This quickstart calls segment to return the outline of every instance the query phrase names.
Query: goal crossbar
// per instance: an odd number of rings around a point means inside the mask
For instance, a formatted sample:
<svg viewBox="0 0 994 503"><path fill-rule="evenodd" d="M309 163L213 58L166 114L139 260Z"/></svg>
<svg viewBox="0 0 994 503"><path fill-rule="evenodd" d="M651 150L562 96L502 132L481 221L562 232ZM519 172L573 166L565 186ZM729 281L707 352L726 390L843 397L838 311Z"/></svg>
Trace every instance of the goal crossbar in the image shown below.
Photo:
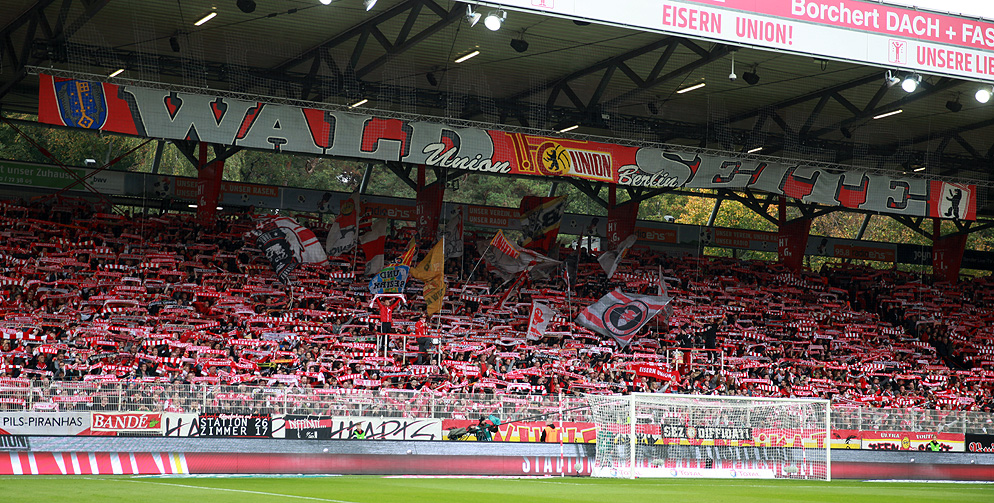
<svg viewBox="0 0 994 503"><path fill-rule="evenodd" d="M797 478L831 480L830 427L830 403L826 400L789 399L636 393L629 395L587 395L597 429L597 449L593 475L606 477Z"/></svg>

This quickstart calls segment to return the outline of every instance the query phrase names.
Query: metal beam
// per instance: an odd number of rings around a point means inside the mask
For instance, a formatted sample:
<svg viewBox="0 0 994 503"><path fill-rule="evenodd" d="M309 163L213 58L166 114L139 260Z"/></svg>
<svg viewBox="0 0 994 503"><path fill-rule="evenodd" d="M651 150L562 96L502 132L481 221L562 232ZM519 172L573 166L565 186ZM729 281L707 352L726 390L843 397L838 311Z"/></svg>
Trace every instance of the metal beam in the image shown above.
<svg viewBox="0 0 994 503"><path fill-rule="evenodd" d="M812 138L818 137L827 133L836 131L840 128L879 114L896 109L929 97L938 93L945 92L957 86L962 85L966 81L944 78L934 85L928 85L923 82L922 88L913 93L907 94L898 99L883 105L878 105L877 95L870 101L862 113L808 133L807 137ZM877 94L882 96L882 92Z"/></svg>
<svg viewBox="0 0 994 503"><path fill-rule="evenodd" d="M394 6L339 34L272 68L276 71L285 71L293 68L307 61L316 56L320 57L323 51L336 47L364 33L368 33L368 28L388 21L414 8L414 6L422 4L422 0L407 0Z"/></svg>
<svg viewBox="0 0 994 503"><path fill-rule="evenodd" d="M365 194L367 190L369 181L370 181L374 163L368 162L360 182L359 189L359 194Z"/></svg>
<svg viewBox="0 0 994 503"><path fill-rule="evenodd" d="M2 60L4 53L11 61L12 70L5 70L5 74L9 72L14 76L0 86L0 100L22 81L28 74L25 67L37 65L48 59L48 55L33 54L37 44L60 50L65 41L81 28L111 1L109 0L77 0L84 6L84 12L67 24L65 22L73 0L63 0L55 17L57 21L53 28L46 15L46 9L53 4L55 0L39 0L31 7L0 30L0 54L0 67L4 66ZM23 29L23 39L18 52L15 42L15 34ZM41 28L42 39L37 38L39 26Z"/></svg>
<svg viewBox="0 0 994 503"><path fill-rule="evenodd" d="M816 99L820 99L826 95L830 95L874 82L878 82L882 80L882 76L878 70L873 73L850 81L777 102L771 105L753 109L753 110L735 115L729 118L729 123L734 123L746 119L758 116L765 111L782 109Z"/></svg>
<svg viewBox="0 0 994 503"><path fill-rule="evenodd" d="M600 189L605 185L602 183L592 183L586 180L578 179L569 177L564 180L575 187L582 193L586 195L599 205L605 208L609 207L609 203L599 196Z"/></svg>
<svg viewBox="0 0 994 503"><path fill-rule="evenodd" d="M520 92L507 97L506 100L519 100L551 88L554 94L563 85L614 66L664 47L675 46L678 42L679 38L667 36L640 47L596 63L585 68L580 69Z"/></svg>
<svg viewBox="0 0 994 503"><path fill-rule="evenodd" d="M418 188L416 182L410 177L411 165L408 165L408 169L405 171L403 163L390 161L385 164L390 171L413 190L417 192Z"/></svg>

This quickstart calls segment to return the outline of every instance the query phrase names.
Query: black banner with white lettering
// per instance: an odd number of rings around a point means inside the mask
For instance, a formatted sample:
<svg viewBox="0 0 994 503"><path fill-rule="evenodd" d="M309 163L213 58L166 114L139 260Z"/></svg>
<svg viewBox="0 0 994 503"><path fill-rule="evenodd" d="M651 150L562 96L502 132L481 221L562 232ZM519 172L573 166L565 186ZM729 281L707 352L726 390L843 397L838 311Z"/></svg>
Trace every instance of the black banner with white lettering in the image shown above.
<svg viewBox="0 0 994 503"><path fill-rule="evenodd" d="M229 437L252 438L272 438L272 420L269 414L233 414L221 413L219 414L200 414L198 418L198 430L196 436L205 437Z"/></svg>
<svg viewBox="0 0 994 503"><path fill-rule="evenodd" d="M994 453L994 435L976 434L971 434L967 433L965 436L966 452L981 453Z"/></svg>

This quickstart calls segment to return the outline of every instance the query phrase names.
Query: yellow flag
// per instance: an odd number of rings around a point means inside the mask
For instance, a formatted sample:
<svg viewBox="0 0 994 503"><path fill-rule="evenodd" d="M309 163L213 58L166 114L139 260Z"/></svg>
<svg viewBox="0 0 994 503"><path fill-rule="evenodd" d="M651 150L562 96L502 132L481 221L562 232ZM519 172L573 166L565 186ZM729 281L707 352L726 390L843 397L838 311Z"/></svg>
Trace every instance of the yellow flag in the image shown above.
<svg viewBox="0 0 994 503"><path fill-rule="evenodd" d="M444 246L441 239L429 252L425 258L415 267L410 270L410 276L423 281L427 281L428 279L443 276L444 258Z"/></svg>
<svg viewBox="0 0 994 503"><path fill-rule="evenodd" d="M426 303L426 315L431 315L439 312L442 306L446 290L446 284L442 275L438 275L428 279L425 282L423 295Z"/></svg>

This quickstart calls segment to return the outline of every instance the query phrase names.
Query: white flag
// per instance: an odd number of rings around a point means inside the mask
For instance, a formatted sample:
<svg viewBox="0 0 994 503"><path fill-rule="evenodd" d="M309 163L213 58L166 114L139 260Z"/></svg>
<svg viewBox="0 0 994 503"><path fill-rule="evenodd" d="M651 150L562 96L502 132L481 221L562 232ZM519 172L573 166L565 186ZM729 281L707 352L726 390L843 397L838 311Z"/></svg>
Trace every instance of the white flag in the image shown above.
<svg viewBox="0 0 994 503"><path fill-rule="evenodd" d="M634 234L627 237L619 244L617 249L603 253L597 260L606 273L609 280L612 277L618 266L625 256L628 249L636 242L637 238Z"/></svg>
<svg viewBox="0 0 994 503"><path fill-rule="evenodd" d="M330 230L326 242L326 250L328 256L339 256L344 255L350 252L356 244L356 228L354 225L346 227L342 227L339 222L336 221Z"/></svg>
<svg viewBox="0 0 994 503"><path fill-rule="evenodd" d="M555 313L553 309L541 303L533 301L533 305L529 321L529 325L526 339L536 341L543 338L550 323Z"/></svg>
<svg viewBox="0 0 994 503"><path fill-rule="evenodd" d="M446 224L444 231L444 237L445 247L444 254L446 259L462 257L464 250L464 222L462 208L458 207L454 216L452 216Z"/></svg>

